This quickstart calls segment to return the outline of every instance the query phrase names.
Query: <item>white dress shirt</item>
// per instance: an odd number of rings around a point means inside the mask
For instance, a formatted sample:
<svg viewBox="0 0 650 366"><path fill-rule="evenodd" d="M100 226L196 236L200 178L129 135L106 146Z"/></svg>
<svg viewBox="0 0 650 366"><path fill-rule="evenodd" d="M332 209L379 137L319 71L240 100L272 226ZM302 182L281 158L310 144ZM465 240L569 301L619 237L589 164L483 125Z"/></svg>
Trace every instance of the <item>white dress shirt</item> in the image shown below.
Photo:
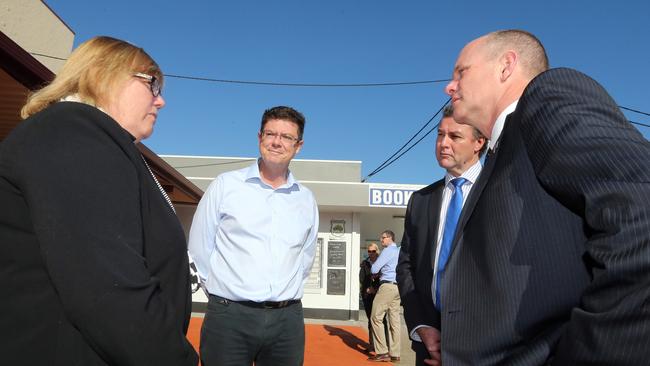
<svg viewBox="0 0 650 366"><path fill-rule="evenodd" d="M488 142L488 149L494 150L495 147L498 141L504 127L507 116L515 110L519 100L516 100L503 110L497 118L493 127L492 131L491 138Z"/></svg>
<svg viewBox="0 0 650 366"><path fill-rule="evenodd" d="M312 192L296 181L289 171L286 184L275 189L261 180L257 162L249 167L221 174L210 184L199 204L193 220L189 238L189 250L195 262L200 279L209 293L235 301L282 301L302 298L304 286L314 259L318 229L318 210Z"/></svg>
<svg viewBox="0 0 650 366"><path fill-rule="evenodd" d="M434 274L431 287L432 288L433 300L435 304L436 283L438 264L444 230L444 226L449 205L455 189L451 181L456 178L460 178L447 173L445 177L445 186L443 190L442 201L440 209L440 218L438 224L438 229L436 241L436 251L434 267ZM468 180L461 188L463 195L463 207L475 182L479 176L482 169L482 165L480 160L459 176Z"/></svg>

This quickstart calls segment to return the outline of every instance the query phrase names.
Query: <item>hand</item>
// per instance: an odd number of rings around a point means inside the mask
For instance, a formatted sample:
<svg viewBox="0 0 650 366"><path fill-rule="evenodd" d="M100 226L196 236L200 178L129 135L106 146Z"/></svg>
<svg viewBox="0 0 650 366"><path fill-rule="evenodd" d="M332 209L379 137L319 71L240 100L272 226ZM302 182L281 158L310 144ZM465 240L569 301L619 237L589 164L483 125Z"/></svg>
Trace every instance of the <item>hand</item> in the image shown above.
<svg viewBox="0 0 650 366"><path fill-rule="evenodd" d="M369 295L374 294L376 293L376 289L374 287L370 287L366 289L366 293Z"/></svg>
<svg viewBox="0 0 650 366"><path fill-rule="evenodd" d="M440 332L436 328L430 327L419 327L416 331L421 339L431 358L424 360L425 364L435 366L441 366Z"/></svg>

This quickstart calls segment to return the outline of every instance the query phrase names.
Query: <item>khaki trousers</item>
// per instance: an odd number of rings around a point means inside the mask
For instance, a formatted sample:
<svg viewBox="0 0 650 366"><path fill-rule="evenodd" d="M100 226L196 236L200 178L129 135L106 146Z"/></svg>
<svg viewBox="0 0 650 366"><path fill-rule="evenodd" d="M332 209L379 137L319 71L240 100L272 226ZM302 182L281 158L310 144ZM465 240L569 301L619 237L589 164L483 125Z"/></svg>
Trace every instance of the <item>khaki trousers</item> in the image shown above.
<svg viewBox="0 0 650 366"><path fill-rule="evenodd" d="M400 298L398 288L396 284L385 283L380 286L373 302L371 317L371 323L373 331L372 337L376 354L382 354L389 353L391 357L400 357L400 329L401 325L400 316ZM387 315L388 324L391 341L389 350L386 343L383 321L385 315Z"/></svg>

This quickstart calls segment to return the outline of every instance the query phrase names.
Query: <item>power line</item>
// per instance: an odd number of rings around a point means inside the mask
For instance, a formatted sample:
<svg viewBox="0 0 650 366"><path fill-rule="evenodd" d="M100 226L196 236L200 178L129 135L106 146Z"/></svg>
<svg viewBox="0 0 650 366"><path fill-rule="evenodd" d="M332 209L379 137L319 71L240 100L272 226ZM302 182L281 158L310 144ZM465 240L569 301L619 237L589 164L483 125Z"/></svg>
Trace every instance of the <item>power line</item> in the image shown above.
<svg viewBox="0 0 650 366"><path fill-rule="evenodd" d="M650 125L641 123L640 122L636 122L629 120L627 121L633 124L642 126L647 127L649 127L650 129Z"/></svg>
<svg viewBox="0 0 650 366"><path fill-rule="evenodd" d="M374 170L365 177L362 181L363 183L369 178L378 173L385 168L393 163L397 160L416 145L425 137L439 125L437 124L421 138L417 141L405 151L394 159L393 158L403 150L409 143L415 139L418 134L428 126L431 122L444 108L449 102L451 99L450 97L440 108L419 130L404 144L394 153Z"/></svg>
<svg viewBox="0 0 650 366"><path fill-rule="evenodd" d="M278 82L251 81L243 80L218 79L214 78L199 77L169 74L163 74L165 77L189 80L225 83L252 85L277 86L300 87L372 87L395 86L415 85L447 82L451 79L423 80L411 81L389 82L359 83L300 83ZM68 59L32 52L30 54L64 61Z"/></svg>
<svg viewBox="0 0 650 366"><path fill-rule="evenodd" d="M165 77L201 81L252 85L283 86L300 87L374 87L393 86L412 85L427 84L447 82L451 79L422 80L416 81L386 82L362 83L299 83L277 82L248 81L242 80L234 80L198 77L170 74L164 74ZM68 59L34 52L30 52L30 54L59 60L65 61ZM645 112L619 105L618 107L625 110L645 115L650 117L650 113ZM633 122L629 122L645 126L642 124Z"/></svg>
<svg viewBox="0 0 650 366"><path fill-rule="evenodd" d="M387 167L400 158L414 147L425 138L439 126L439 123L435 123L437 124L434 126L425 134L412 145L407 149L400 154L387 164L376 172L375 174L378 173L382 170Z"/></svg>
<svg viewBox="0 0 650 366"><path fill-rule="evenodd" d="M253 81L245 80L241 80L221 79L181 75L169 74L162 74L166 77L189 80L225 83L252 85L277 86L300 87L374 87L395 86L416 85L438 83L447 82L451 79L422 80L410 81L388 82L356 83L300 83L278 82ZM34 52L29 52L33 55L51 58L64 61L68 59Z"/></svg>
<svg viewBox="0 0 650 366"><path fill-rule="evenodd" d="M30 54L37 56L41 56L43 57L55 59L65 61L67 60L67 58L63 58L49 55L42 54L34 52L30 52Z"/></svg>
<svg viewBox="0 0 650 366"><path fill-rule="evenodd" d="M224 162L213 163L203 164L194 165L182 166L173 167L174 169L191 168L199 167L214 166L226 165L240 163L246 163L253 160L256 160L256 158L249 158L251 159L246 159L234 161Z"/></svg>
<svg viewBox="0 0 650 366"><path fill-rule="evenodd" d="M620 106L617 106L621 109L622 109L633 112L644 115L649 116L650 116L650 113L648 113L640 111L630 108L618 105Z"/></svg>
<svg viewBox="0 0 650 366"><path fill-rule="evenodd" d="M411 141L419 134L422 130L435 116L427 122L427 123L404 145L395 153L385 161L377 168L371 173L366 176L361 182L365 182L369 178L378 173L396 161L409 151L425 138L439 126L439 122L428 131L412 145L407 149L393 159L392 158L397 154ZM632 121L628 120L630 123L650 128L650 125ZM443 106L442 108L450 101L448 100ZM436 115L441 111L439 110Z"/></svg>
<svg viewBox="0 0 650 366"><path fill-rule="evenodd" d="M181 79L202 81L239 84L254 85L277 86L302 87L372 87L395 86L411 85L426 84L447 82L451 79L426 80L418 81L387 82L365 83L299 83L277 82L250 81L221 79L198 77L187 76L168 74L164 74L165 77L176 78Z"/></svg>
<svg viewBox="0 0 650 366"><path fill-rule="evenodd" d="M358 83L302 83L272 82L220 79L169 74L164 74L165 77L189 80L250 85L276 86L299 87L373 87L396 86L415 85L439 83L451 81L448 79L392 82ZM423 136L410 146L406 148L416 137L421 132L423 131L448 103L449 99L443 105L411 138L394 153L362 180L364 182L395 162L420 142L434 130L438 127L438 123ZM215 163L187 166L174 167L177 169L210 166L214 166L238 163L241 161L233 161L231 162ZM650 113L618 105L620 109L648 116L650 116ZM68 59L34 52L30 52L32 55L45 57L65 61ZM650 128L650 125L628 120L632 124Z"/></svg>

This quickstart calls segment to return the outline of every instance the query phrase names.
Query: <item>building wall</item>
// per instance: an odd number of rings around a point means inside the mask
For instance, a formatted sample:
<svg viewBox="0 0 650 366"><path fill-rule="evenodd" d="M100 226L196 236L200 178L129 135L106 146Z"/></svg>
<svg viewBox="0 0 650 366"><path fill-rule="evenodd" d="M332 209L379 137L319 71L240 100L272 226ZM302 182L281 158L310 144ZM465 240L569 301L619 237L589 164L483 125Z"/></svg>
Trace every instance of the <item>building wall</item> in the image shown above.
<svg viewBox="0 0 650 366"><path fill-rule="evenodd" d="M350 319L358 318L359 303L358 298L359 289L358 276L359 230L358 215L348 212L340 212L336 213L321 213L319 225L319 244L320 255L317 254L312 270L320 269L320 286L314 286L312 281L308 281L303 299L304 306L307 317ZM344 228L343 232L338 231L340 227Z"/></svg>
<svg viewBox="0 0 650 366"><path fill-rule="evenodd" d="M290 164L289 168L294 176L301 181L307 180L314 181L341 182L359 182L361 174L361 162L357 161L306 160L302 159L293 159ZM213 178L224 172L238 169L250 166L257 158L227 157L197 156L161 155L168 163L185 176L191 178L198 177L209 178Z"/></svg>
<svg viewBox="0 0 650 366"><path fill-rule="evenodd" d="M71 52L74 40L74 33L46 4L39 0L1 0L0 5L0 30L28 52L57 57L64 60L36 55L34 57L53 72L57 73Z"/></svg>
<svg viewBox="0 0 650 366"><path fill-rule="evenodd" d="M369 212L360 215L361 235L361 245L362 255L365 253L362 251L366 249L368 244L372 242L376 243L382 249L379 241L380 233L386 230L392 230L395 234L395 243L400 244L402 238L404 226L404 219L403 215L393 215L380 212L379 213Z"/></svg>

